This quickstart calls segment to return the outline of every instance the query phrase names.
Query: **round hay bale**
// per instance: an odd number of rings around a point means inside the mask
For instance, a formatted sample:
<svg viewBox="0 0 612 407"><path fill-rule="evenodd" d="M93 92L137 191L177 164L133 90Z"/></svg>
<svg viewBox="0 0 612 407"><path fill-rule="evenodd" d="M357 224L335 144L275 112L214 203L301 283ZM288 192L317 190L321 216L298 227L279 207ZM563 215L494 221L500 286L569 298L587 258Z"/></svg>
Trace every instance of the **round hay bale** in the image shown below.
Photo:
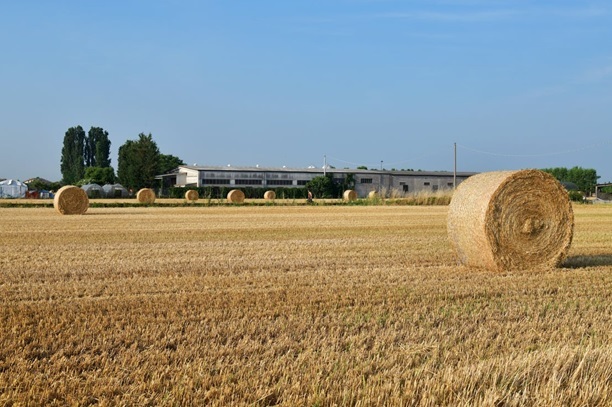
<svg viewBox="0 0 612 407"><path fill-rule="evenodd" d="M88 210L89 204L89 200L87 194L83 189L76 186L68 185L59 189L54 196L54 207L61 215L82 215Z"/></svg>
<svg viewBox="0 0 612 407"><path fill-rule="evenodd" d="M368 198L371 199L375 199L379 197L377 196L379 196L377 191L373 190L368 193Z"/></svg>
<svg viewBox="0 0 612 407"><path fill-rule="evenodd" d="M185 194L185 199L189 201L197 201L199 198L199 194L197 190L187 190Z"/></svg>
<svg viewBox="0 0 612 407"><path fill-rule="evenodd" d="M139 203L143 203L148 204L154 203L156 198L155 193L152 189L148 188L142 188L137 192L137 196L136 197Z"/></svg>
<svg viewBox="0 0 612 407"><path fill-rule="evenodd" d="M275 191L271 190L267 190L264 195L264 199L269 200L273 200L276 198L276 194Z"/></svg>
<svg viewBox="0 0 612 407"><path fill-rule="evenodd" d="M343 199L346 201L353 201L357 199L357 193L353 190L345 190L343 194Z"/></svg>
<svg viewBox="0 0 612 407"><path fill-rule="evenodd" d="M449 239L460 262L464 265L501 271L527 269L539 266L556 267L566 258L573 237L574 217L568 194L561 184L551 175L538 170L522 170L483 173L475 175L462 182L454 193L449 207L447 228Z"/></svg>
<svg viewBox="0 0 612 407"><path fill-rule="evenodd" d="M240 190L236 189L235 190L231 190L227 195L227 201L231 203L243 203L245 199L245 195L243 194L245 193Z"/></svg>

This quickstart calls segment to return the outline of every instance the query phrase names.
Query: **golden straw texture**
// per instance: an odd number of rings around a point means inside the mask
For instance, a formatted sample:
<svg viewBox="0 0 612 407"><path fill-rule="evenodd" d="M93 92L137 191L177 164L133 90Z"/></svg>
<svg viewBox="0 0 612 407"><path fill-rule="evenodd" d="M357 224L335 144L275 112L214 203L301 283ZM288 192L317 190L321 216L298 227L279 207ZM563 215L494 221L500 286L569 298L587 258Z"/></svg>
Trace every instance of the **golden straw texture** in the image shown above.
<svg viewBox="0 0 612 407"><path fill-rule="evenodd" d="M557 267L565 258L572 242L574 221L573 210L566 190L553 176L538 170L523 170L482 173L473 176L462 182L454 194L449 209L447 225L449 239L461 263L465 265L501 271L527 269L539 266Z"/></svg>
<svg viewBox="0 0 612 407"><path fill-rule="evenodd" d="M373 190L368 193L368 198L371 199L375 199L379 196L378 195L377 191Z"/></svg>
<svg viewBox="0 0 612 407"><path fill-rule="evenodd" d="M197 190L187 190L185 194L185 199L189 201L197 201L199 198L199 194Z"/></svg>
<svg viewBox="0 0 612 407"><path fill-rule="evenodd" d="M89 206L89 200L85 191L77 186L67 185L58 190L54 197L54 208L62 215L84 214L87 210Z"/></svg>
<svg viewBox="0 0 612 407"><path fill-rule="evenodd" d="M232 190L228 193L227 197L227 201L231 203L240 203L244 202L245 197L244 193L240 190L235 189L237 190Z"/></svg>
<svg viewBox="0 0 612 407"><path fill-rule="evenodd" d="M267 190L264 195L264 199L269 200L273 200L276 198L276 194L275 191L271 190Z"/></svg>
<svg viewBox="0 0 612 407"><path fill-rule="evenodd" d="M137 195L137 199L139 203L148 203L146 204L154 203L156 198L155 192L152 189L148 188L143 188L138 191Z"/></svg>
<svg viewBox="0 0 612 407"><path fill-rule="evenodd" d="M344 190L343 199L346 201L353 201L357 199L357 193L353 190L346 190L345 192Z"/></svg>

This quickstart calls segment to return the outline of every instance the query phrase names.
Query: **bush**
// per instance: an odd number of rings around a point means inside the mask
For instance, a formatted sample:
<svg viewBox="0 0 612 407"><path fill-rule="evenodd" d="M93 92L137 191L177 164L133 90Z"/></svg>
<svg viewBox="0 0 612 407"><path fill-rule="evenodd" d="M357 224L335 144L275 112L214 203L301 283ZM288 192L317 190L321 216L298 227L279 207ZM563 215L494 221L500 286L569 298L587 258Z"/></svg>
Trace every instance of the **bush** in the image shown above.
<svg viewBox="0 0 612 407"><path fill-rule="evenodd" d="M584 201L584 197L582 193L578 191L568 191L569 197L571 201L576 202L582 202Z"/></svg>

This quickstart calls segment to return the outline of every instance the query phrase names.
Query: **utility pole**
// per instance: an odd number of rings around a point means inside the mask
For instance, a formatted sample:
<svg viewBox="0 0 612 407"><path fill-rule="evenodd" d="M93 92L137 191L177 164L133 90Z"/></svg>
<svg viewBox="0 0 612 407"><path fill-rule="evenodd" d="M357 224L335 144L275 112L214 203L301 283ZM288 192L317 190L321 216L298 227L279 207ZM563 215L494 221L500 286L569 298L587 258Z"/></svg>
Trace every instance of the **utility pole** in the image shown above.
<svg viewBox="0 0 612 407"><path fill-rule="evenodd" d="M381 160L380 163L381 163L380 170L381 170L380 177L380 192L382 192L383 184L383 176L382 172L383 168L383 160Z"/></svg>
<svg viewBox="0 0 612 407"><path fill-rule="evenodd" d="M457 144L455 141L454 146L454 163L453 182L453 189L455 190L457 185L456 184L457 163Z"/></svg>
<svg viewBox="0 0 612 407"><path fill-rule="evenodd" d="M324 176L326 176L327 163L326 159L326 155L324 155L324 167L323 165L324 172Z"/></svg>

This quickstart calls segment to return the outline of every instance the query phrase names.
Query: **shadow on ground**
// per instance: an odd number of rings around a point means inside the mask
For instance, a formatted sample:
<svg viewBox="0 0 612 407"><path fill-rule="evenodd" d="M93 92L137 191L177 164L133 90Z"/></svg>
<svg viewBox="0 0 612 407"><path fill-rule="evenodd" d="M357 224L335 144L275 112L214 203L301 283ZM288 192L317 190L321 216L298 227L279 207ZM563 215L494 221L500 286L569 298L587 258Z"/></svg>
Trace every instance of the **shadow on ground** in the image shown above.
<svg viewBox="0 0 612 407"><path fill-rule="evenodd" d="M569 257L563 262L562 267L567 268L597 267L600 266L612 266L612 254L607 255L602 255L580 256L573 256Z"/></svg>

